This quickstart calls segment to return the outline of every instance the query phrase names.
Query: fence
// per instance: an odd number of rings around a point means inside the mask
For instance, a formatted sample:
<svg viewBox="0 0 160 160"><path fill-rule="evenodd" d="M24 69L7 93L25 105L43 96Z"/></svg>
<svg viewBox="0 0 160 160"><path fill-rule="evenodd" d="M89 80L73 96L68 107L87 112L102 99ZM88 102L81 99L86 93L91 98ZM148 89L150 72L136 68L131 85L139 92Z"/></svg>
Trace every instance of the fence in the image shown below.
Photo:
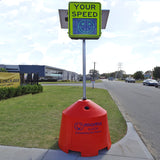
<svg viewBox="0 0 160 160"><path fill-rule="evenodd" d="M20 74L21 84L22 85L31 84L32 85L37 84L38 86L39 78L39 74L37 73L22 73L24 74Z"/></svg>

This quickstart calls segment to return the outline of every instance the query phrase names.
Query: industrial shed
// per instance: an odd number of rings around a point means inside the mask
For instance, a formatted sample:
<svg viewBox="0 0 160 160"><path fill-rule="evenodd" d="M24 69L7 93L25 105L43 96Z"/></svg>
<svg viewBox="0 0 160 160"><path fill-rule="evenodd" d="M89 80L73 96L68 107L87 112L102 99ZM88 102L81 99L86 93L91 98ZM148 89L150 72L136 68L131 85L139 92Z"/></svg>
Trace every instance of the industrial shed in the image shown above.
<svg viewBox="0 0 160 160"><path fill-rule="evenodd" d="M60 80L64 80L77 81L78 79L78 74L74 72L73 72L58 68L45 65L8 65L0 64L0 68L4 68L9 72L18 72L22 74L28 74L35 73L39 75L39 80L53 80L55 81Z"/></svg>

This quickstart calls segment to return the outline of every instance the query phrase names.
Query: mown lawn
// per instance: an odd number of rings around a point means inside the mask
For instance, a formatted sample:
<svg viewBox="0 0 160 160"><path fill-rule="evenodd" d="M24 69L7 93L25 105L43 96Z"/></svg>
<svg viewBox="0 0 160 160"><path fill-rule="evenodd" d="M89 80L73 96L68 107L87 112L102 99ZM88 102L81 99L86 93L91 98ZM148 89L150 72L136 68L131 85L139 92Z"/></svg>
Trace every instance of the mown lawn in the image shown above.
<svg viewBox="0 0 160 160"><path fill-rule="evenodd" d="M58 141L59 133L61 122L61 115L63 110L69 106L82 97L82 87L68 86L44 86L44 91L41 93L32 95L32 94L22 96L0 101L0 145L19 146L23 147L44 148L49 149L47 148L58 149ZM97 89L87 88L87 98L90 99L102 107L107 110L108 119L111 138L112 143L114 143L121 139L126 133L126 124L124 119L118 109L116 105L107 91L102 89Z"/></svg>
<svg viewBox="0 0 160 160"><path fill-rule="evenodd" d="M66 84L75 83L73 84L77 83L81 83L82 85L83 81L57 81L55 82L39 82L39 84ZM95 83L99 83L103 81L100 79L97 80L95 80ZM91 80L86 80L86 83L91 83Z"/></svg>

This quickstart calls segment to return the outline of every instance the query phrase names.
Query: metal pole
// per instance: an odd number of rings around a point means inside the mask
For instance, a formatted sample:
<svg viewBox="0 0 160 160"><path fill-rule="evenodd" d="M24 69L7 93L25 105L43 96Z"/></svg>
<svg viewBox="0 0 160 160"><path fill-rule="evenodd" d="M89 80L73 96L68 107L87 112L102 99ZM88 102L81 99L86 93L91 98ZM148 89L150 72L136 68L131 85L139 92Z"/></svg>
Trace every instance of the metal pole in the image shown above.
<svg viewBox="0 0 160 160"><path fill-rule="evenodd" d="M84 38L83 41L83 100L86 100L86 42Z"/></svg>
<svg viewBox="0 0 160 160"><path fill-rule="evenodd" d="M92 88L94 88L95 78L95 63L97 62L94 62L94 66L93 75L93 79Z"/></svg>

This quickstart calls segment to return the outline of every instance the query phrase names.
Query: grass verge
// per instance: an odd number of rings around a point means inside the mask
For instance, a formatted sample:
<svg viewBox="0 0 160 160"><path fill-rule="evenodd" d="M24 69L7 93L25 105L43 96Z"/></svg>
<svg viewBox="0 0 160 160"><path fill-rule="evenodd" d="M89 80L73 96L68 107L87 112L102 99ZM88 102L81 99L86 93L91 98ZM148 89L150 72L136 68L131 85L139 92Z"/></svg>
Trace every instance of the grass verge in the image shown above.
<svg viewBox="0 0 160 160"><path fill-rule="evenodd" d="M83 83L83 81L57 81L55 82L39 82L39 84L69 84L72 83L70 84L75 83ZM95 80L95 83L99 83L103 81L100 79L97 80ZM91 81L90 80L86 80L86 83L91 83Z"/></svg>
<svg viewBox="0 0 160 160"><path fill-rule="evenodd" d="M45 148L58 149L58 141L59 133L61 122L61 115L63 110L69 106L82 97L82 87L64 86L44 86L44 91L41 93L33 95L31 94L0 101L0 145L18 146L22 147ZM97 89L87 88L87 98L90 99L102 107L107 110L108 119L111 138L112 143L114 143L121 139L126 133L126 123L118 109L116 105L107 91L102 89Z"/></svg>

